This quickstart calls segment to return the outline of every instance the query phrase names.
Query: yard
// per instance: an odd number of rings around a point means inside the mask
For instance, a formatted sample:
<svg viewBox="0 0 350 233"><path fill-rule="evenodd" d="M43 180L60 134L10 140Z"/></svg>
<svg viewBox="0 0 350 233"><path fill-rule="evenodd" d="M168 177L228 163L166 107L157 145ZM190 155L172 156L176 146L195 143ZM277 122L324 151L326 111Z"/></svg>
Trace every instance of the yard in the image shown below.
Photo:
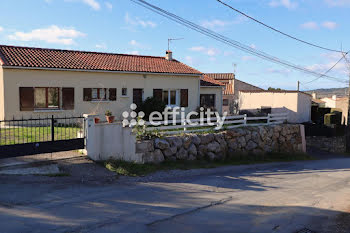
<svg viewBox="0 0 350 233"><path fill-rule="evenodd" d="M0 128L0 146L7 145L20 144L37 142L50 141L52 140L52 136L51 127L47 126L39 127L18 127ZM67 126L63 126L61 127L54 127L54 140L62 140L73 139L78 137L78 133L83 129L75 125L71 127Z"/></svg>

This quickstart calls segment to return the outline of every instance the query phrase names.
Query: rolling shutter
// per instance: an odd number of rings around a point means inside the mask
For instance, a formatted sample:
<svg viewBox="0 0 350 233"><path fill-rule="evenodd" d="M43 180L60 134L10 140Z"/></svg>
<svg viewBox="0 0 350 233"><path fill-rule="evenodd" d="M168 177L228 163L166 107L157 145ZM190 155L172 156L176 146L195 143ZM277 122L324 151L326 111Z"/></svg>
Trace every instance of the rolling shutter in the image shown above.
<svg viewBox="0 0 350 233"><path fill-rule="evenodd" d="M163 90L161 89L153 89L153 97L154 97L158 100L162 101L163 97L162 98Z"/></svg>
<svg viewBox="0 0 350 233"><path fill-rule="evenodd" d="M32 87L21 87L19 88L20 104L20 111L33 111L34 109L34 88Z"/></svg>
<svg viewBox="0 0 350 233"><path fill-rule="evenodd" d="M115 88L110 88L109 91L109 100L112 101L116 101L117 99L117 89Z"/></svg>
<svg viewBox="0 0 350 233"><path fill-rule="evenodd" d="M181 95L180 106L183 107L188 107L188 89L181 89Z"/></svg>
<svg viewBox="0 0 350 233"><path fill-rule="evenodd" d="M62 108L65 110L73 110L74 108L74 88L62 88Z"/></svg>
<svg viewBox="0 0 350 233"><path fill-rule="evenodd" d="M86 101L91 101L92 99L92 89L90 88L84 88L83 91L83 100Z"/></svg>

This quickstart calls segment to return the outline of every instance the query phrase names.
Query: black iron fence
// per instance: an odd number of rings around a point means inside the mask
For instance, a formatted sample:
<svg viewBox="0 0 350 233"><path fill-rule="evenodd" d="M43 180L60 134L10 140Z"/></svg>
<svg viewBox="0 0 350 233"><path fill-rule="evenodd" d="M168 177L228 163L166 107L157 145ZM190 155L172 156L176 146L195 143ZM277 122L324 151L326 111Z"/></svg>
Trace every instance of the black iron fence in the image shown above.
<svg viewBox="0 0 350 233"><path fill-rule="evenodd" d="M50 152L64 151L84 148L85 128L85 120L83 116L60 117L48 116L44 117L40 116L39 117L26 119L23 118L19 119L14 118L10 120L0 120L0 158L4 154L12 156L17 156L27 154L47 153Z"/></svg>

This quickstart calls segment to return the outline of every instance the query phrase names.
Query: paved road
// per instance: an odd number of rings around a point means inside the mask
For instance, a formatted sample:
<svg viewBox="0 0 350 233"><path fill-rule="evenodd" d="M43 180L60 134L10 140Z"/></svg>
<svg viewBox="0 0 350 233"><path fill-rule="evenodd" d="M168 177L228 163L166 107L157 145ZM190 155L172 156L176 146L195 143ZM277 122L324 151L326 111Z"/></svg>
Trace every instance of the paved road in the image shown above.
<svg viewBox="0 0 350 233"><path fill-rule="evenodd" d="M337 222L347 216L346 212L350 206L350 159L343 158L338 159L285 163L228 167L209 170L200 170L168 173L166 178L160 173L140 179L123 178L113 183L68 183L59 178L37 177L0 176L0 232L119 232L123 233L144 232L176 233L181 232L204 232L264 233L281 232L292 233L305 227L318 232L332 233L339 232L350 232L347 225ZM341 225L343 229L336 229Z"/></svg>

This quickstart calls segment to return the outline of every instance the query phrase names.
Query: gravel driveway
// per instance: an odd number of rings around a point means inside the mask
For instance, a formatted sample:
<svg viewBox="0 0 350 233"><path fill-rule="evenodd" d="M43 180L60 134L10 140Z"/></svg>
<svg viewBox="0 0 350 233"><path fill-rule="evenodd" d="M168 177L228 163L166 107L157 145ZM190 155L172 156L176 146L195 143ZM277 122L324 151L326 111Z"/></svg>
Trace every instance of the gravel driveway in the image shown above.
<svg viewBox="0 0 350 233"><path fill-rule="evenodd" d="M258 232L265 233L280 232L293 233L305 228L321 233L350 232L348 211L350 206L350 158L252 165L182 171L162 172L140 178L131 178L123 177L116 181L96 183L71 180L67 177L9 176L0 176L0 232L161 232L201 232L226 232L243 233Z"/></svg>

